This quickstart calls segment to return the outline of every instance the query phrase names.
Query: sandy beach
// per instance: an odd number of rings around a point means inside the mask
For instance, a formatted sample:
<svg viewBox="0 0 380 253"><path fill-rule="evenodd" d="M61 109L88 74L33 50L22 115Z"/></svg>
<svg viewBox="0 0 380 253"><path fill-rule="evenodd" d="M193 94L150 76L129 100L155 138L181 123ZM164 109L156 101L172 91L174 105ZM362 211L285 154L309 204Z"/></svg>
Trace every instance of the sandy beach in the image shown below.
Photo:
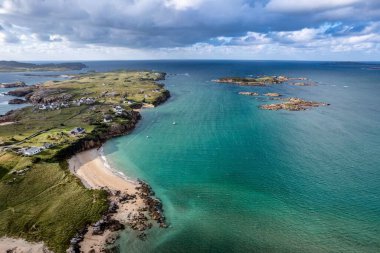
<svg viewBox="0 0 380 253"><path fill-rule="evenodd" d="M6 122L0 123L0 127L1 126L11 125L15 123L16 122L11 121L13 122Z"/></svg>
<svg viewBox="0 0 380 253"><path fill-rule="evenodd" d="M135 181L123 178L121 174L117 171L113 171L103 157L102 150L101 148L99 149L93 149L89 150L79 153L72 157L69 161L69 167L72 172L79 177L84 185L88 188L94 189L107 188L110 190L114 190L125 191L128 193L135 193L135 187L139 184Z"/></svg>
<svg viewBox="0 0 380 253"><path fill-rule="evenodd" d="M88 150L77 154L68 160L70 171L78 177L87 188L96 189L107 189L110 195L109 202L117 203L118 209L113 213L108 215L108 219L115 220L126 226L129 226L136 230L143 231L153 225L147 223L148 220L142 223L139 220L149 208L146 202L146 194L142 193L140 182L128 179L119 172L113 170L109 165L104 156L101 148ZM88 231L84 235L84 240L79 243L80 249L83 252L101 252L110 245L112 245L118 237L118 233L107 228L101 235L94 233L94 225L88 227ZM122 196L134 196L126 201L124 201Z"/></svg>
<svg viewBox="0 0 380 253"><path fill-rule="evenodd" d="M0 240L0 252L3 253L7 252L18 253L49 253L52 252L48 250L46 246L45 247L43 243L35 243L27 242L26 240L6 237L1 237Z"/></svg>

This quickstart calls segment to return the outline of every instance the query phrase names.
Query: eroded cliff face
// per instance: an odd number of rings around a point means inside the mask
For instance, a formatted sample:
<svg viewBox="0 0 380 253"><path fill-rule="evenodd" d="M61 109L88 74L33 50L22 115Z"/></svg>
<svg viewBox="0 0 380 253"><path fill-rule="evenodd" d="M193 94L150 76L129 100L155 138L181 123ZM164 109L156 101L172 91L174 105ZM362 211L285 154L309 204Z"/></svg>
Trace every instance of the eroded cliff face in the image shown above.
<svg viewBox="0 0 380 253"><path fill-rule="evenodd" d="M170 96L170 92L167 90L165 90L161 95L153 104L155 106L157 106L165 102Z"/></svg>
<svg viewBox="0 0 380 253"><path fill-rule="evenodd" d="M90 133L87 133L84 137L79 139L73 143L69 146L63 149L58 152L55 158L59 160L68 158L72 156L77 153L94 148L98 148L106 141L114 137L121 136L127 134L132 131L135 127L138 121L141 117L140 113L136 111L131 111L128 120L121 123L112 123L111 125L107 125L101 124L97 127Z"/></svg>
<svg viewBox="0 0 380 253"><path fill-rule="evenodd" d="M65 102L69 101L72 97L72 95L67 93L63 90L57 89L45 89L41 88L37 90L36 90L27 98L31 103L35 104L42 103L44 104L56 102Z"/></svg>

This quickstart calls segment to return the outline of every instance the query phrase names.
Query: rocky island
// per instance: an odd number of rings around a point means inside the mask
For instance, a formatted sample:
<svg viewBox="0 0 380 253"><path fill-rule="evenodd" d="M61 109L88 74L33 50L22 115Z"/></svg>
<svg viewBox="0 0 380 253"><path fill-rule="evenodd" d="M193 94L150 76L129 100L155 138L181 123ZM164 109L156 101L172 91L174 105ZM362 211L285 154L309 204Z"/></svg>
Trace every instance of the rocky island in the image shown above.
<svg viewBox="0 0 380 253"><path fill-rule="evenodd" d="M225 83L234 84L242 86L265 86L273 84L279 84L288 81L288 77L282 76L262 76L258 77L225 77L214 80L214 82L219 83Z"/></svg>
<svg viewBox="0 0 380 253"><path fill-rule="evenodd" d="M103 73L91 73L78 75L69 80L45 83L37 86L20 88L19 96L32 105L9 112L0 118L0 236L8 236L1 239L2 244L7 237L19 237L34 242L43 242L46 248L55 252L65 252L70 247L70 252L78 252L83 249L105 251L117 236L117 231L127 226L138 231L138 238L144 239L148 236L145 231L153 226L166 227L161 203L154 195L153 191L145 182L126 179L106 167L97 150L107 139L126 134L133 130L140 117L139 109L143 107L154 107L167 100L170 94L158 81L165 79L165 73L140 71L142 72L119 71Z"/></svg>
<svg viewBox="0 0 380 253"><path fill-rule="evenodd" d="M267 93L265 94L264 95L264 96L273 97L279 97L282 95L278 93Z"/></svg>
<svg viewBox="0 0 380 253"><path fill-rule="evenodd" d="M240 92L237 94L248 96L257 96L260 95L256 92Z"/></svg>
<svg viewBox="0 0 380 253"><path fill-rule="evenodd" d="M0 61L0 72L19 72L40 71L60 71L77 70L81 70L87 67L85 64L77 62L61 63L46 63L42 64L26 63L14 61Z"/></svg>
<svg viewBox="0 0 380 253"><path fill-rule="evenodd" d="M224 77L212 81L219 83L235 84L242 86L267 86L273 84L279 84L286 83L290 85L297 86L314 86L318 83L305 77L291 78L285 76L279 75L281 76L259 76L254 78L252 77ZM281 103L269 104L261 105L260 108L266 110L278 110L299 111L308 109L313 107L326 106L331 104L318 102L304 100L304 99L294 97L281 99L282 95L276 92L268 92L262 95L268 97L272 100L281 100L285 101ZM238 93L239 95L254 96L258 96L258 92L242 91Z"/></svg>
<svg viewBox="0 0 380 253"><path fill-rule="evenodd" d="M318 102L308 101L298 98L286 98L284 103L269 104L261 105L260 108L266 110L279 110L298 111L305 110L309 108L323 106L327 106L330 104Z"/></svg>

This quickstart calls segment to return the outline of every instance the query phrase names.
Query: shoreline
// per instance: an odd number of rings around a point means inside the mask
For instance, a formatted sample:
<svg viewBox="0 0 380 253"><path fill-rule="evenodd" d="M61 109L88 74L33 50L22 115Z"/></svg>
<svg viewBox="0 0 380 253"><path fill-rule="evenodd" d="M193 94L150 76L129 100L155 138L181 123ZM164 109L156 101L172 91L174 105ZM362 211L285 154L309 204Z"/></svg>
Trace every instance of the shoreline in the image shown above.
<svg viewBox="0 0 380 253"><path fill-rule="evenodd" d="M27 240L21 238L5 237L0 237L0 252L11 252L20 253L24 252L31 253L53 253L53 252L49 250L43 242L33 242L25 241Z"/></svg>
<svg viewBox="0 0 380 253"><path fill-rule="evenodd" d="M94 249L97 252L103 252L111 247L115 247L114 243L119 237L119 231L124 230L127 226L134 230L138 231L137 239L145 240L147 235L143 232L153 227L153 223L155 220L158 226L166 228L167 226L164 222L165 219L162 213L162 205L160 201L154 197L154 194L149 185L137 179L133 180L124 175L125 174L112 168L109 164L104 154L102 147L87 150L76 154L68 160L71 173L78 177L86 188L93 189L102 189L108 191L109 208L108 212L103 215L102 219L93 224L89 225L83 232L72 239L70 249L72 253L76 248L84 252L89 252Z"/></svg>
<svg viewBox="0 0 380 253"><path fill-rule="evenodd" d="M92 132L80 135L76 140L70 139L70 144L48 154L61 162L65 161L69 163L70 173L67 169L65 173L74 174L78 180L71 176L71 181L82 185L82 192L93 192L86 200L96 202L97 198L101 198L103 202L102 212L88 209L88 213L97 218L88 219L93 221L99 218L97 222L91 224L83 222L75 224L75 228L70 228L64 243L48 239L44 242L36 242L41 244L46 243L51 248L63 246L67 252L79 252L79 248L84 252L102 252L118 238L118 231L126 227L139 231L131 235L144 240L147 235L143 232L153 226L165 227L162 205L160 201L154 197L154 193L148 184L137 179L133 181L121 172L113 169L109 164L103 152L102 145L109 139L130 133L135 127L141 117L140 111L145 108L152 108L165 102L170 96L170 92L166 90L156 81L165 79L165 73L141 72L131 72L132 74L125 72L104 72L109 79L114 76L127 76L138 81L142 80L139 76L141 75L154 86L151 90L144 91L145 96L151 96L151 103L136 101L137 105L142 105L138 108L122 106L120 100L114 99L108 104L99 103L91 107L87 106L83 109L78 108L80 114L90 113L100 117L96 119L97 126ZM18 109L14 111L10 111L0 119L0 126L27 124L24 116L20 122L15 120L19 114L24 114L30 110L37 109L30 105L23 109ZM71 122L73 129L85 128L93 123L83 120L79 122ZM104 89L104 81L100 80L99 74L94 74L95 83ZM113 110L112 116L115 120L106 122L101 118ZM35 91L36 97L33 104L40 104L44 96ZM103 99L106 93L95 90L98 99ZM119 87L122 83L113 78L111 84ZM73 202L77 201L87 214L86 206L81 206L80 198L74 198ZM86 86L86 76L82 76L80 84ZM4 237L4 240L17 241L19 238ZM69 88L65 87L68 96L72 95ZM65 97L65 101L74 102L70 97ZM19 247L23 247L23 241L20 241ZM55 90L47 84L47 89ZM67 107L62 106L58 108L63 110ZM60 139L53 139L60 144ZM33 137L38 135L42 132L37 132ZM137 87L144 84L136 83ZM61 97L54 97L54 99L61 99ZM58 165L64 169L64 165ZM72 216L77 217L74 213ZM66 244L69 239L70 243Z"/></svg>

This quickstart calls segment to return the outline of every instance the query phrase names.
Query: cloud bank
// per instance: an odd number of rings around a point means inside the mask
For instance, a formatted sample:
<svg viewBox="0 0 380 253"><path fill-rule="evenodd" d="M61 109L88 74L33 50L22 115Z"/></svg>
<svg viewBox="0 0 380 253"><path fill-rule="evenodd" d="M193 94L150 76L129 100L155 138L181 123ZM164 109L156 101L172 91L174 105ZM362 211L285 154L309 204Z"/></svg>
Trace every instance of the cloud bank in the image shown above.
<svg viewBox="0 0 380 253"><path fill-rule="evenodd" d="M304 0L96 0L0 0L0 58L35 59L135 59L158 58L236 58L259 59L313 59L376 60L380 55L380 0L320 0L316 1Z"/></svg>

